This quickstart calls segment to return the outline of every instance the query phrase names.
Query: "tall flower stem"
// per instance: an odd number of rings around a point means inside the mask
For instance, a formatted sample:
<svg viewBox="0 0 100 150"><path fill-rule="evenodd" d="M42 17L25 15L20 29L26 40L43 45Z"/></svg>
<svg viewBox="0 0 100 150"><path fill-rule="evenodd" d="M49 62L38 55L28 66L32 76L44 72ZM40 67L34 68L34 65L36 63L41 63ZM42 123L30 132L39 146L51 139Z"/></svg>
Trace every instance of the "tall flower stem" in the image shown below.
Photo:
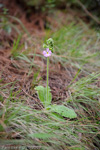
<svg viewBox="0 0 100 150"><path fill-rule="evenodd" d="M48 92L49 78L49 57L47 57L47 81L46 94L46 102L48 105L48 95L49 97Z"/></svg>

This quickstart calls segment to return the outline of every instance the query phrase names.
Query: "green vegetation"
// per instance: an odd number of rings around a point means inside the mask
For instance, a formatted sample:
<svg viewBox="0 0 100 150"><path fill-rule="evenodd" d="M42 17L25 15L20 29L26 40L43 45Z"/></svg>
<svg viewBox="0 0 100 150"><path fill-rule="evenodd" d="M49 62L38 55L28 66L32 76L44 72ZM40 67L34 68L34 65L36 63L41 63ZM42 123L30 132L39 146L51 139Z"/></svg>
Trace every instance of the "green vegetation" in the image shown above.
<svg viewBox="0 0 100 150"><path fill-rule="evenodd" d="M91 72L91 68L88 69L89 66L93 65L95 68L99 66L99 61L98 57L100 54L99 49L100 43L99 45L99 40L100 36L99 33L98 33L93 30L89 29L89 27L84 24L76 25L74 25L74 22L66 27L61 28L60 30L55 33L54 32L53 38L55 42L55 52L57 55L58 59L60 58L61 63L69 64L69 63L73 66L80 69L82 68L82 70L88 72L88 71ZM87 64L89 65L84 65ZM96 58L96 62L95 60Z"/></svg>

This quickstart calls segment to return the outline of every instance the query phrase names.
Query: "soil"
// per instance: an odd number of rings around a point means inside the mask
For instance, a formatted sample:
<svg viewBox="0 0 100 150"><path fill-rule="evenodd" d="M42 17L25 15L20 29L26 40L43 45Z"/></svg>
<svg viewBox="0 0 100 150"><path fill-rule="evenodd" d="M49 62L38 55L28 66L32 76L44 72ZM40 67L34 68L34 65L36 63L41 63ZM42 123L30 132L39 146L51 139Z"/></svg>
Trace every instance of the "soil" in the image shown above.
<svg viewBox="0 0 100 150"><path fill-rule="evenodd" d="M14 86L14 90L16 91L20 89L20 94L19 92L18 96L23 96L25 95L31 97L29 98L31 99L26 102L32 106L30 107L33 107L35 103L40 103L40 102L34 89L35 85L31 85L34 78L34 74L39 70L35 67L31 68L33 70L29 76L29 67L25 67L28 65L29 66L26 62L21 61L12 59L12 57L11 52L14 40L17 36L17 33L13 32L9 34L2 29L1 28L0 33L3 36L0 36L0 43L2 43L1 47L0 48L0 79L3 85L4 84L14 82L15 82ZM53 98L53 102L56 102L61 103L61 101L63 101L68 97L68 93L66 89L67 86L71 81L75 74L70 68L66 69L62 67L63 66L59 63L58 62L55 66L51 60L50 66L49 85L50 86ZM20 5L17 4L15 0L9 5L9 0L7 1L2 1L2 2L9 10L9 14L14 16L18 16L27 29L32 35L32 36L36 36L37 31L42 37L44 35L45 23L46 15L44 15L40 13L34 13L28 17L27 16L24 9L22 9ZM35 62L38 67L40 71L38 78L42 77L42 79L38 84L38 80L36 84L36 85L40 84L44 86L46 86L46 63L38 57L35 57ZM39 49L35 52L41 55L42 55L42 53ZM13 84L10 84L5 87L9 89L10 89L12 85ZM49 21L51 19L47 17ZM37 106L39 108L40 106L41 105Z"/></svg>

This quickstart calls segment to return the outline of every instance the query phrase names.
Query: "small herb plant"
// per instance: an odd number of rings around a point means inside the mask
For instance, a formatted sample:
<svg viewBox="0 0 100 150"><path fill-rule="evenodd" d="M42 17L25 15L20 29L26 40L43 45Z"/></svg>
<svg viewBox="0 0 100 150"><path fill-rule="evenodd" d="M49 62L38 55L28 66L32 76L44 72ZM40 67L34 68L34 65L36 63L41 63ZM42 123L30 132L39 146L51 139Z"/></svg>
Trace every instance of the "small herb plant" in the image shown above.
<svg viewBox="0 0 100 150"><path fill-rule="evenodd" d="M47 43L42 45L44 46L42 47L46 48L46 51L43 51L44 58L45 56L47 60L47 83L46 87L40 86L35 87L35 89L37 92L39 98L45 108L45 109L49 110L54 113L57 113L61 116L66 117L71 119L72 118L76 118L77 116L73 109L71 109L67 107L66 107L63 105L53 105L51 104L52 98L51 90L49 86L49 57L52 55L54 47L54 43L52 38L50 38L46 41Z"/></svg>

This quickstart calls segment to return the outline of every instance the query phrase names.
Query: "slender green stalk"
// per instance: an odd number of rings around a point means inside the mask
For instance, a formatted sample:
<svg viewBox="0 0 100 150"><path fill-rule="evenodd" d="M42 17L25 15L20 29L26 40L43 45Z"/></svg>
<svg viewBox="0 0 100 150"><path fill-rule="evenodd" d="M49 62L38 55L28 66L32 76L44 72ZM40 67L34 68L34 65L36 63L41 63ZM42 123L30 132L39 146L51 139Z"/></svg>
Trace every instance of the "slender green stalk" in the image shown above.
<svg viewBox="0 0 100 150"><path fill-rule="evenodd" d="M48 103L48 91L49 79L49 57L47 57L47 81L46 94L46 103Z"/></svg>

